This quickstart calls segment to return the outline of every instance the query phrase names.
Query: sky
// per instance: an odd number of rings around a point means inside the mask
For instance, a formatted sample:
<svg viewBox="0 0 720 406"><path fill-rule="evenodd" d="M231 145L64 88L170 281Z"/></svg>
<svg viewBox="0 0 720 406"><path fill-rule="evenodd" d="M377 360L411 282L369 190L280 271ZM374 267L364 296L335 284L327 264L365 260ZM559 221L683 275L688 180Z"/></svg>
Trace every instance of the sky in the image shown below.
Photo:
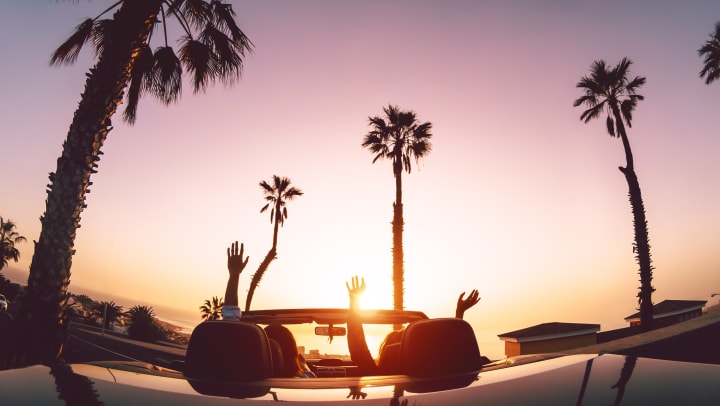
<svg viewBox="0 0 720 406"><path fill-rule="evenodd" d="M486 355L502 357L500 334L546 322L597 323L604 330L625 327L624 318L637 311L638 269L632 250L633 226L625 179L617 167L625 164L621 141L607 135L603 118L584 125L572 103L582 92L574 86L598 58L613 66L624 57L632 59L631 74L648 78L628 132L648 218L656 303L666 299L710 300L719 291L720 167L720 83L707 86L698 76L703 63L697 53L720 18L720 3L713 1L435 1L268 1L232 1L239 25L256 46L246 58L242 78L231 88L218 84L197 95L186 82L180 102L167 108L150 97L141 99L135 126L124 124L117 113L89 194L75 243L70 292L88 289L127 299L124 308L137 304L154 305L159 315L192 325L200 320L198 308L205 299L225 294L226 249L232 241L243 241L250 262L240 279L242 304L251 276L272 244L272 227L258 183L275 175L288 177L305 194L288 204L288 217L279 233L278 254L254 295L252 308L345 307L348 302L345 284L353 275L364 276L369 286L362 303L365 308L392 307L391 225L394 181L389 160L372 163L373 155L360 146L371 116L381 115L388 104L414 111L421 122L432 122L432 152L403 175L406 309L423 311L430 317L452 316L458 294L478 288L482 301L466 314ZM27 275L44 208L48 172L53 172L94 56L87 48L71 67L49 67L50 55L85 17L94 17L111 4L107 1L0 1L0 89L1 217L12 220L29 242L17 245L22 259L9 267Z"/></svg>

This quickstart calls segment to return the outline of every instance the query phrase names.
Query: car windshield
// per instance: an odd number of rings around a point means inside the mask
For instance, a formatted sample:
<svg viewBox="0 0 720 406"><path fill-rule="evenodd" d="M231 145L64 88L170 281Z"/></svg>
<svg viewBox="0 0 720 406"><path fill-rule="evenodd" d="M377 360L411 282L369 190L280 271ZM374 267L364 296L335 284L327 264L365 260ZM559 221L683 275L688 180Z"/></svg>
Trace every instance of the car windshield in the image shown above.
<svg viewBox="0 0 720 406"><path fill-rule="evenodd" d="M270 324L281 324L290 330L295 338L299 351L309 363L324 359L338 359L349 362L350 358L346 334L348 309L281 309L279 310L260 310L243 313L242 320L252 322L264 327ZM428 319L423 312L384 310L366 310L361 313L367 345L373 357L377 357L379 348L388 333L393 332L395 323L404 326L413 321ZM344 330L342 334L337 334L341 331L337 328Z"/></svg>

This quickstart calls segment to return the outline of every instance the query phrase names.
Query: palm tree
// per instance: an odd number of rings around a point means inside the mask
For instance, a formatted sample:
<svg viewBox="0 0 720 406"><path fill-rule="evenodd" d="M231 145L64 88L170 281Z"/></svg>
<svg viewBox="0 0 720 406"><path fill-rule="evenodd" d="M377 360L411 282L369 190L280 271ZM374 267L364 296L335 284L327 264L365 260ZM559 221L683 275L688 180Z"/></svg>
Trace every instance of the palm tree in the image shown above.
<svg viewBox="0 0 720 406"><path fill-rule="evenodd" d="M20 235L16 230L16 224L10 220L5 221L1 215L0 217L0 253L1 257L0 264L0 270L8 265L8 260L13 260L18 263L20 254L19 250L14 245L26 241L25 237Z"/></svg>
<svg viewBox="0 0 720 406"><path fill-rule="evenodd" d="M246 311L250 310L251 301L255 290L272 260L276 258L276 253L279 227L284 224L284 220L288 217L286 203L296 197L303 195L301 190L292 186L289 178L273 175L271 183L262 180L259 184L265 195L266 205L261 208L260 214L270 209L270 221L274 226L272 246L259 266L257 271L252 277L250 286L246 300Z"/></svg>
<svg viewBox="0 0 720 406"><path fill-rule="evenodd" d="M144 341L152 342L166 338L167 334L166 330L159 324L155 316L154 310L152 307L144 306L132 306L128 312L129 318L128 334L131 338Z"/></svg>
<svg viewBox="0 0 720 406"><path fill-rule="evenodd" d="M377 116L368 118L372 129L365 135L362 146L367 148L375 155L373 163L382 158L391 160L396 194L393 210L392 230L393 236L393 265L394 309L403 310L404 276L403 229L404 225L402 194L402 172L411 173L411 162L414 157L416 162L431 152L431 145L430 141L432 124L428 122L420 123L413 111L402 111L396 106L390 105L384 108L385 118Z"/></svg>
<svg viewBox="0 0 720 406"><path fill-rule="evenodd" d="M705 78L705 83L709 84L720 78L720 22L715 23L715 30L710 34L710 38L698 51L700 57L704 57L704 63L703 68L699 73L700 78Z"/></svg>
<svg viewBox="0 0 720 406"><path fill-rule="evenodd" d="M27 324L33 326L27 337L29 352L24 358L28 364L53 361L59 358L67 328L65 314L75 236L89 190L91 174L96 172L102 146L112 126L111 120L128 87L124 118L129 124L135 121L139 97L149 92L165 104L178 101L181 91L183 69L189 74L195 93L204 91L208 85L218 80L227 84L233 83L241 74L245 54L252 50L252 43L237 26L231 6L219 0L118 0L97 18L86 20L78 26L74 34L53 53L51 60L52 65L71 64L75 61L83 45L91 40L99 61L88 73L84 91L70 127L55 171L49 177L45 212L41 219L41 234L36 244L28 281ZM178 55L169 45L165 23L168 18L175 18L184 34L181 38ZM157 39L160 46L151 51L150 39ZM111 19L100 19L104 14L116 10Z"/></svg>
<svg viewBox="0 0 720 406"><path fill-rule="evenodd" d="M224 305L223 299L216 296L213 296L211 300L206 299L203 305L199 307L201 314L201 320L219 320L221 317L222 308Z"/></svg>
<svg viewBox="0 0 720 406"><path fill-rule="evenodd" d="M104 328L112 329L114 327L114 323L123 315L123 310L122 306L114 304L114 301L106 302L108 301L100 301L96 306L96 311L98 317L103 319Z"/></svg>
<svg viewBox="0 0 720 406"><path fill-rule="evenodd" d="M629 200L632 208L634 227L634 241L633 248L639 267L641 285L637 296L640 307L641 325L644 330L653 329L653 315L652 292L656 289L652 287L653 270L651 259L647 223L640 187L635 171L633 157L625 127L631 128L632 113L639 102L645 98L636 92L646 81L645 77L637 76L631 80L628 78L629 68L632 63L628 58L624 58L614 67L608 67L602 59L594 62L589 76L583 76L576 86L584 90L584 95L573 102L575 107L583 105L588 108L581 114L580 119L586 123L604 113L607 113L606 124L608 133L613 137L619 137L623 144L627 165L618 168L625 176L629 189Z"/></svg>

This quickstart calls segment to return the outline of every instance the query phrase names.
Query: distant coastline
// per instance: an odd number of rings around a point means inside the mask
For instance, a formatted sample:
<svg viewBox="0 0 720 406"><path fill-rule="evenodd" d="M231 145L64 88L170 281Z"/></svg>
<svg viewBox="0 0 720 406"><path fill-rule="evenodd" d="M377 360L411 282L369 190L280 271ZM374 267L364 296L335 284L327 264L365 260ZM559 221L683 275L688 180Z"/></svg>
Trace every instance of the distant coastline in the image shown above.
<svg viewBox="0 0 720 406"><path fill-rule="evenodd" d="M71 284L69 290L73 294L84 294L97 301L111 301L123 307L123 311L127 311L131 306L142 305L153 307L157 318L161 321L180 328L182 333L191 333L195 326L201 322L199 310L195 312L191 310L178 309L166 306L149 303L141 300L129 298L100 291L83 287L75 284ZM13 282L26 286L27 284L28 272L10 266L4 268L0 271L6 278Z"/></svg>

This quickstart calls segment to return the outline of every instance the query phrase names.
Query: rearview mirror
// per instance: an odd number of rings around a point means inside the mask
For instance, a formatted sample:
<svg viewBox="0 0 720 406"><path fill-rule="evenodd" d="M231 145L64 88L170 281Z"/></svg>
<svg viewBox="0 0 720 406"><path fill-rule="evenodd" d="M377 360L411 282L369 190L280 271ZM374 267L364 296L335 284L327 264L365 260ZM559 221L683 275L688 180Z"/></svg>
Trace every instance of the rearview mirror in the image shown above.
<svg viewBox="0 0 720 406"><path fill-rule="evenodd" d="M335 337L340 336L346 336L346 329L343 327L315 327L315 335L326 336L331 336Z"/></svg>

